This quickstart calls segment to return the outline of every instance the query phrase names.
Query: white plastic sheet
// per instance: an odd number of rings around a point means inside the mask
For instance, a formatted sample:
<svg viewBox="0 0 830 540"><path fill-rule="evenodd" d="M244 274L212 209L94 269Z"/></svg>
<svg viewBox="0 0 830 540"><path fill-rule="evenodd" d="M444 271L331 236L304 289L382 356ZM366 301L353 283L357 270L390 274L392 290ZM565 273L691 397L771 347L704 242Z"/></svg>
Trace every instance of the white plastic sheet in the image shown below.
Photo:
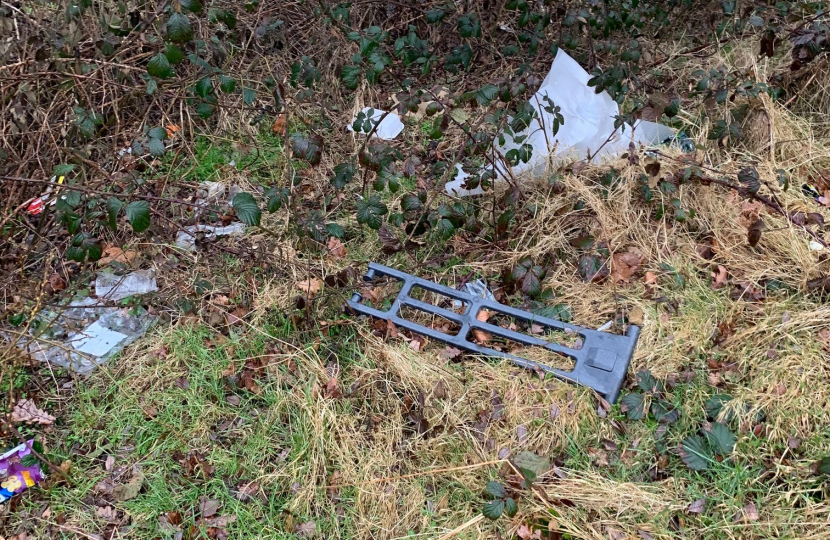
<svg viewBox="0 0 830 540"><path fill-rule="evenodd" d="M576 61L560 49L539 89L530 101L537 113L530 126L516 136L527 136L521 143L531 145L533 150L529 161L512 167L502 162L497 163L496 180L504 180L509 168L514 177L527 176L535 178L542 177L548 169L553 154L554 162L572 159L585 159L590 155L594 164L620 155L628 149L630 143L650 145L656 145L677 135L674 129L651 122L642 121L614 130L615 117L619 114L618 104L605 92L597 94L587 83L590 76ZM462 196L484 193L480 187L470 190L464 189L463 185L468 174L459 167L459 171L453 181L447 183L446 189L451 195ZM545 97L558 106L564 121L555 136L552 131L553 114L544 109L550 105ZM505 135L503 145L496 143L496 150L503 156L513 149L517 149L522 145L514 143L510 136Z"/></svg>
<svg viewBox="0 0 830 540"><path fill-rule="evenodd" d="M374 111L369 118L372 120L373 124L377 122L386 114L386 115L377 127L373 135L384 140L390 140L395 138L404 130L404 125L399 117L396 113L392 112L388 114L384 111L367 107L361 111L367 116L370 110ZM350 131L355 131L350 123L346 128Z"/></svg>

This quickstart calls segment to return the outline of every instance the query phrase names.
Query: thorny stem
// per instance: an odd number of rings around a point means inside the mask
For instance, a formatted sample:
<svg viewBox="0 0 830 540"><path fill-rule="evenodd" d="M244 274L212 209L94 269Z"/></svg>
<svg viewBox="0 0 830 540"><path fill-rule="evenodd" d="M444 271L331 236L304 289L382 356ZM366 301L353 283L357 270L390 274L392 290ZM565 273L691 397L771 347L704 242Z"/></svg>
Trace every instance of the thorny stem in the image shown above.
<svg viewBox="0 0 830 540"><path fill-rule="evenodd" d="M830 247L826 241L816 233L808 228L803 224L796 222L793 216L782 207L778 202L759 194L750 192L744 187L727 181L712 177L708 176L700 176L700 181L717 184L735 190L741 194L762 203L779 214L787 218L789 222L803 230L807 233L817 242L826 248ZM668 155L658 150L654 150L653 153L672 160L676 162L683 163L682 161L674 157Z"/></svg>

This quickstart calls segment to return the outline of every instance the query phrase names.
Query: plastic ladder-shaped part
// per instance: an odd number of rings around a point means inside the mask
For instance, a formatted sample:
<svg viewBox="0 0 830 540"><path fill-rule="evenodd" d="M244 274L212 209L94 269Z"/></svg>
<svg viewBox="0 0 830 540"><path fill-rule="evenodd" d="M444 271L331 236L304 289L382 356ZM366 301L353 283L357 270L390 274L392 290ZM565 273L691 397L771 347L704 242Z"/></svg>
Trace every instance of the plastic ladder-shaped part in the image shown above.
<svg viewBox="0 0 830 540"><path fill-rule="evenodd" d="M624 382L640 331L639 327L630 324L625 335L618 335L573 325L510 307L488 299L472 295L375 263L370 263L364 281L373 281L378 278L387 277L402 282L402 287L389 310L379 310L364 304L362 295L356 292L346 304L354 312L383 320L389 320L397 326L468 351L488 356L508 359L515 364L525 368L544 371L564 380L591 388L612 404L616 401ZM532 360L489 348L467 340L473 330L480 330L529 346L538 346L571 358L576 363L571 371L562 370ZM580 349L574 349L527 334L480 321L476 317L482 308L492 313L504 315L556 331L576 332L584 343ZM405 306L445 318L459 325L460 329L455 336L418 324L401 316L401 309ZM415 286L463 302L465 309L460 313L424 302L409 296Z"/></svg>

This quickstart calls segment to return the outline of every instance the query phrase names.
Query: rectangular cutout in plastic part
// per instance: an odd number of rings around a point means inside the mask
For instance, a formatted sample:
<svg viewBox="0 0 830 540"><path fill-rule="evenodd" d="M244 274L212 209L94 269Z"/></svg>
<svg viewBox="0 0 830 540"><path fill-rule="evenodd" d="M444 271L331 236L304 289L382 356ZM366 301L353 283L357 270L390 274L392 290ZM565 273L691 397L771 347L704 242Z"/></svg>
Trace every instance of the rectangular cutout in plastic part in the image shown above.
<svg viewBox="0 0 830 540"><path fill-rule="evenodd" d="M457 336L462 326L456 322L437 314L432 314L417 308L405 305L400 306L400 317L408 321L415 322L451 336Z"/></svg>
<svg viewBox="0 0 830 540"><path fill-rule="evenodd" d="M384 320L390 320L397 326L478 354L507 359L522 367L547 372L561 379L591 388L613 404L617 400L628 369L639 334L639 327L630 324L625 335L618 335L572 325L504 305L416 277L376 263L371 263L363 281L370 282L383 278L391 278L403 283L395 299L387 298L390 303L388 309L381 310L366 304L362 295L356 291L347 304L353 312ZM528 347L542 347L551 352L566 356L573 360L573 370L563 370L559 361L554 367L534 358L524 357L490 348L500 340L505 340ZM427 322L431 314L447 320L448 329L458 325L456 336L406 318L401 308L417 310L416 320ZM480 309L485 309L497 318L493 322L502 323L501 319L510 318L529 330L525 333L517 331L521 325L514 321L517 330L512 330L508 322L506 327L475 319ZM435 305L426 296L412 297L415 287L438 295L439 299ZM580 348L574 348L579 344L574 342L569 346L559 342L563 334L578 336L582 341ZM492 339L486 343L475 343L473 330L486 332ZM452 300L462 301L466 307L463 311L452 309ZM451 306L445 307L445 300L439 297L445 297ZM543 329L543 334L534 334L539 329ZM547 341L544 337L551 337L554 341Z"/></svg>

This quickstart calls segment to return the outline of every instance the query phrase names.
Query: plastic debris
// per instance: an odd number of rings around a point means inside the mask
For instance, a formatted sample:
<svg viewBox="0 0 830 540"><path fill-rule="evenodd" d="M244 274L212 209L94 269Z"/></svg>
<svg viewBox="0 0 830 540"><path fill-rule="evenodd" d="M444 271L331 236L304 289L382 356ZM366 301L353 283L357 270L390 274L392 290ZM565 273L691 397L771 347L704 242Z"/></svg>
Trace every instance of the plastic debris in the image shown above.
<svg viewBox="0 0 830 540"><path fill-rule="evenodd" d="M35 441L29 440L26 444L22 444L12 449L0 456L0 503L4 503L12 497L24 491L40 482L44 476L39 466L34 460L36 456L32 455L31 446Z"/></svg>
<svg viewBox="0 0 830 540"><path fill-rule="evenodd" d="M197 225L185 227L178 232L175 243L177 247L190 251L195 251L197 239L202 239L208 241L212 241L221 236L240 236L244 235L246 228L245 224L240 222L236 222L224 227L219 227L208 225Z"/></svg>
<svg viewBox="0 0 830 540"><path fill-rule="evenodd" d="M615 402L624 383L640 330L636 325L629 325L624 336L581 327L508 306L478 295L487 293L480 291L475 295L460 291L375 263L370 263L363 282L371 283L376 279L386 277L402 282L402 288L387 310L383 310L367 305L359 292L354 292L347 305L350 312L370 316L378 320L391 322L396 326L477 354L506 359L521 367L549 373L556 377L592 388L611 403ZM574 361L574 369L567 371L487 346L478 337L475 342L468 340L483 332L527 346L543 347L551 352L567 356ZM506 316L527 325L536 325L549 332L579 333L580 341L571 347L533 335L494 324L478 317L483 310L496 315ZM451 321L462 329L455 335L407 319L401 307L410 307ZM413 288L430 291L465 303L465 309L461 313L430 304L409 296ZM475 291L480 289L474 283Z"/></svg>
<svg viewBox="0 0 830 540"><path fill-rule="evenodd" d="M31 335L18 339L17 346L28 353L33 359L69 369L79 374L87 374L144 334L158 319L142 307L121 308L103 305L99 299L87 297L74 300L61 312L45 310L38 314L36 322L29 331ZM7 340L13 340L14 336L3 334Z"/></svg>
<svg viewBox="0 0 830 540"><path fill-rule="evenodd" d="M496 160L495 180L503 180L512 175L516 177L528 175L537 179L546 173L553 153L557 161L591 158L591 163L598 164L605 160L617 157L628 150L630 143L654 146L678 141L679 135L674 129L650 121L641 121L615 128L615 117L619 115L619 107L607 92L597 93L587 85L590 75L560 48L548 74L530 102L537 113L526 129L511 136L506 134L495 142L495 149L503 156L526 145L532 146L530 160L511 166L502 160ZM468 190L464 186L468 174L459 168L456 177L445 185L448 194L460 196L484 193L480 187ZM556 111L565 119L554 136L553 127Z"/></svg>
<svg viewBox="0 0 830 540"><path fill-rule="evenodd" d="M483 298L494 301L496 300L493 294L484 280L480 279L471 283L469 282L464 285L463 290L472 296ZM459 309L463 307L463 302L459 300L454 300L452 304L454 309Z"/></svg>
<svg viewBox="0 0 830 540"><path fill-rule="evenodd" d="M113 301L117 301L130 296L144 294L158 290L158 286L156 280L154 272L150 270L139 270L123 276L119 276L115 274L107 272L102 272L98 274L95 284L95 293L101 299Z"/></svg>
<svg viewBox="0 0 830 540"><path fill-rule="evenodd" d="M29 201L26 210L31 216L37 216L41 214L47 202L49 202L55 183L62 185L65 179L65 176L55 177L53 176L50 180L52 183L42 195ZM57 199L53 199L49 205L54 205Z"/></svg>
<svg viewBox="0 0 830 540"><path fill-rule="evenodd" d="M404 130L404 125L398 115L393 112L387 113L381 110L367 107L362 110L363 114L368 116L373 125L380 121L373 135L384 140L390 140L395 138ZM346 127L350 131L355 131L351 123ZM373 111L370 116L369 113L370 111Z"/></svg>

